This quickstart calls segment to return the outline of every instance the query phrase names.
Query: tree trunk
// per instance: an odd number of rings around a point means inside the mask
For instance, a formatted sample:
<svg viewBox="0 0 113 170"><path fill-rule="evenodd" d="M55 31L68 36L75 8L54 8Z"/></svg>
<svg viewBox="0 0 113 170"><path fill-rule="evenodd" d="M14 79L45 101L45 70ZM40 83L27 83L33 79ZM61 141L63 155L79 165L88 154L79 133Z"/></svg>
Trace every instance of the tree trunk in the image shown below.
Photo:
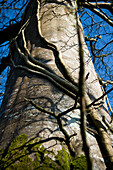
<svg viewBox="0 0 113 170"><path fill-rule="evenodd" d="M33 138L43 140L48 139L43 144L44 147L49 150L53 150L56 155L59 150L67 147L59 140L66 137L66 136L59 124L58 120L53 116L38 110L28 101L25 99L31 99L39 106L57 115L74 106L78 87L77 85L79 77L79 52L77 30L74 7L77 4L72 4L67 1L63 2L58 1L53 3L42 3L39 11L39 2L35 0L32 0L27 7L24 14L22 28L16 40L13 40L10 46L12 58L16 66L22 66L20 67L13 67L11 70L7 81L7 85L1 110L0 135L0 145L2 148L6 148L14 138L21 134L27 134L29 139ZM78 134L70 138L70 143L68 147L78 155L83 154L81 137L80 132L80 109L76 109L71 111L62 117L63 125L68 135ZM102 91L91 60L89 52L85 43L82 27L81 30L83 41L83 46L85 62L85 75L90 74L86 82L86 91L91 101L93 101L102 95ZM103 159L94 133L90 131L91 132L87 132L87 138L91 153L91 156L93 160L93 165L95 169L105 169L105 164ZM110 118L104 99L101 100L97 110L100 120L103 114L109 122ZM27 50L32 57L29 64L24 58L27 54ZM74 82L70 82L66 72L65 67L74 79ZM60 61L59 56L63 59ZM39 64L35 62L39 60ZM55 82L61 81L59 84ZM70 87L66 87L69 83ZM25 56L22 57L22 52ZM44 64L41 67L40 63ZM60 80L57 81L57 76ZM56 139L51 138L56 136ZM102 125L107 129L104 124ZM24 46L26 41L26 47Z"/></svg>

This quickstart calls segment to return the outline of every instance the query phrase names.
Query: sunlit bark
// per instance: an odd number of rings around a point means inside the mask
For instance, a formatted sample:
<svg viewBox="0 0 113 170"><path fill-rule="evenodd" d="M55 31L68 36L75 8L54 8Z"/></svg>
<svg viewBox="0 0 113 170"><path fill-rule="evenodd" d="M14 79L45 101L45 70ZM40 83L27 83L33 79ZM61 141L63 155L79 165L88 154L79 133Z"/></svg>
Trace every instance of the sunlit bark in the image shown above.
<svg viewBox="0 0 113 170"><path fill-rule="evenodd" d="M42 3L39 7L39 1L32 0L27 7L23 19L23 24L17 36L12 41L10 45L10 53L13 66L8 77L7 85L1 110L0 137L0 145L5 148L12 139L20 134L26 133L30 138L32 137L47 140L43 145L50 150L52 150L56 153L64 147L61 141L64 140L70 150L77 155L81 155L83 153L81 136L80 131L80 109L78 94L79 68L80 70L79 59L79 47L75 14L76 11L73 11L73 6L76 10L76 4L71 4L67 1L63 3L59 1L48 3ZM105 169L105 164L112 163L113 153L109 137L107 134L107 127L102 121L102 116L105 116L108 121L111 121L104 98L100 99L97 108L93 105L92 110L89 107L86 114L91 116L94 125L90 124L90 128L97 125L96 134L103 139L107 137L108 145L106 145L107 156L111 156L108 162L104 163L101 152L94 133L86 133L88 144L90 147L91 156L93 160L93 165L95 169L102 168L100 169ZM80 22L79 22L82 38L82 46L84 51L85 69L85 76L89 75L85 81L86 91L85 101L87 106L96 99L102 96L102 92L89 52L85 43L82 26ZM57 115L74 106L76 98L78 101L77 106L62 117L57 117ZM30 103L28 99L32 100L40 107L48 111L47 114L45 110L38 109ZM57 137L62 140L54 140L53 137ZM103 141L103 147L106 141ZM48 113L52 112L52 114ZM55 116L51 115L55 114Z"/></svg>

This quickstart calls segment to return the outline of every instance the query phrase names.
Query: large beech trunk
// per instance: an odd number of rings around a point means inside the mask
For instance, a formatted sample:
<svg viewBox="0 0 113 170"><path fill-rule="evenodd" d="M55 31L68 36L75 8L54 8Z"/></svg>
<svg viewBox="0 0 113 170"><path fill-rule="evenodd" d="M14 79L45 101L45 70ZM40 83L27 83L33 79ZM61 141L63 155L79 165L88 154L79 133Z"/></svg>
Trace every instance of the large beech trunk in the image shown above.
<svg viewBox="0 0 113 170"><path fill-rule="evenodd" d="M74 105L75 101L74 96L76 96L73 91L73 97L57 85L45 75L41 75L40 73L34 73L22 68L15 68L13 67L10 72L7 82L7 85L1 110L0 135L0 147L5 148L14 138L20 134L27 134L29 138L33 137L43 139L54 137L64 137L63 133L59 127L57 120L52 116L40 111L37 109L27 101L24 98L31 99L39 106L47 110L58 114L68 109ZM61 65L59 61L57 52L54 47L47 43L47 42L54 43L55 45L61 53L63 61L65 64L76 83L78 83L79 75L79 51L75 16L73 11L74 7L74 4L69 4L68 1L61 3L59 0L55 3L50 3L44 4L43 2L39 15L38 6L38 1L32 0L30 4L27 7L23 18L24 32L26 43L31 56L35 59L42 63L50 69L54 71L54 73L63 78L67 79L65 72ZM75 109L62 117L64 127L68 134L71 135L75 133L78 134L70 139L70 146L77 155L81 155L83 153L82 146L82 142L80 132L80 109ZM93 64L91 60L90 55L84 40L83 31L81 27L81 32L83 40L83 46L85 61L85 76L89 73L89 77L86 81L86 90L90 101L94 101L94 100L102 95L102 91L95 72ZM95 169L105 169L105 164L103 159L96 139L95 134L87 132L87 138L89 146L90 146L91 156L93 160L93 165ZM17 49L16 45L12 42L11 47L12 58L16 66L17 65L22 65L28 68L24 60ZM62 149L62 142L55 140L50 140L50 141L43 143L44 147L48 148L56 153L57 151ZM100 120L103 114L109 122L110 118L104 99L101 99L101 104L96 111ZM22 36L22 32L20 32L16 41L18 44L20 51L27 55L24 48L24 43ZM31 67L30 69L36 71L36 68ZM43 40L43 36L47 40L46 42ZM103 123L103 128L107 129ZM40 17L40 26L38 20ZM27 22L28 18L30 20ZM91 129L91 123L90 126Z"/></svg>

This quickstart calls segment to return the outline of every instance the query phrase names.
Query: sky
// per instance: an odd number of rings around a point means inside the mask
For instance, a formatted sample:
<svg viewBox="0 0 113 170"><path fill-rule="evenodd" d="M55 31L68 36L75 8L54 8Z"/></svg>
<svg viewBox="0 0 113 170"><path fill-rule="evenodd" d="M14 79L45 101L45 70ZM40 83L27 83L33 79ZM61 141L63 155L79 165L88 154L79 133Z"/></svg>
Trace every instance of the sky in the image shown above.
<svg viewBox="0 0 113 170"><path fill-rule="evenodd" d="M112 43L111 43L108 45L106 47L103 51L100 52L103 54L108 54L109 52L113 52L113 33L113 28L110 26L99 17L89 10L86 11L91 15L89 16L86 12L81 19L82 24L84 29L84 34L90 38L95 36L96 35L101 35L101 39L98 40L95 47L98 49L100 49L105 46L108 42L112 41ZM105 80L112 80L113 82L113 54L111 54L106 57L102 58L99 58L95 59L95 64L94 62L95 69L99 76ZM112 108L113 110L113 90L112 92L108 94L108 97ZM91 56L92 56L92 54L89 45L90 47L90 43L88 42L87 42ZM112 85L108 85L107 88L108 91L111 87L112 89ZM111 13L107 11L109 10L104 10L105 13L109 14ZM79 16L81 14L80 12ZM97 52L96 56L98 54ZM96 51L95 52L96 54Z"/></svg>

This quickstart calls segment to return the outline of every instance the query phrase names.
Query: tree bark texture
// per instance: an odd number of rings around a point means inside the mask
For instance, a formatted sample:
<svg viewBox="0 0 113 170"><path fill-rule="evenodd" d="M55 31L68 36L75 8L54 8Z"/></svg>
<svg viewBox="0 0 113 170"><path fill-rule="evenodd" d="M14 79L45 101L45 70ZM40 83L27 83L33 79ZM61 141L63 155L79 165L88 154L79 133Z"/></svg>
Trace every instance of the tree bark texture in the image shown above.
<svg viewBox="0 0 113 170"><path fill-rule="evenodd" d="M41 107L56 114L58 114L68 109L74 105L76 95L73 91L73 96L70 95L48 78L47 74L41 75L39 71L34 73L25 69L21 68L15 68L13 67L8 77L6 90L1 110L0 135L0 145L4 148L10 143L13 138L23 133L27 134L29 138L33 137L37 138L44 139L57 136L58 137L64 137L64 134L60 130L57 122L53 116L49 115L38 110L25 99L26 98L34 99L32 100ZM35 59L49 68L56 75L60 77L60 79L67 79L65 72L59 60L58 54L54 47L56 46L59 51L63 61L66 67L69 71L76 83L78 83L79 73L79 57L78 42L75 16L72 12L75 7L74 4L75 3L71 4L67 1L63 3L59 1L52 3L41 3L40 14L38 8L38 1L32 0L30 4L27 7L23 19L23 26L25 23L24 33L26 44L31 56ZM62 117L63 125L68 134L71 135L75 133L78 134L70 139L70 145L72 149L77 155L81 155L83 153L82 148L82 144L80 132L80 109L75 109ZM82 36L83 46L85 61L85 75L89 74L89 78L85 81L87 94L92 102L103 94L95 72L93 64L91 60L89 52L85 43L84 38L82 27L81 28L81 32ZM87 132L87 138L91 153L95 169L105 169L105 165L97 142L94 134ZM16 66L19 65L29 68L29 69L37 71L37 65L33 66L26 65L25 60L21 56L15 44L12 42L11 47L12 58ZM44 143L44 147L49 148L49 151L53 149L56 154L57 151L62 149L62 143L56 140L51 140ZM103 114L109 122L110 118L104 99L102 99L99 106L97 108L98 115L100 119ZM27 55L24 48L24 44L22 32L20 32L16 41L21 52ZM51 43L56 45L52 47ZM103 124L104 128L107 129L105 125ZM72 85L77 89L76 85ZM48 41L44 41L43 37L44 38ZM46 43L50 41L50 44ZM81 27L81 23L79 22L79 23ZM29 22L27 23L28 18ZM42 35L41 37L40 32Z"/></svg>

